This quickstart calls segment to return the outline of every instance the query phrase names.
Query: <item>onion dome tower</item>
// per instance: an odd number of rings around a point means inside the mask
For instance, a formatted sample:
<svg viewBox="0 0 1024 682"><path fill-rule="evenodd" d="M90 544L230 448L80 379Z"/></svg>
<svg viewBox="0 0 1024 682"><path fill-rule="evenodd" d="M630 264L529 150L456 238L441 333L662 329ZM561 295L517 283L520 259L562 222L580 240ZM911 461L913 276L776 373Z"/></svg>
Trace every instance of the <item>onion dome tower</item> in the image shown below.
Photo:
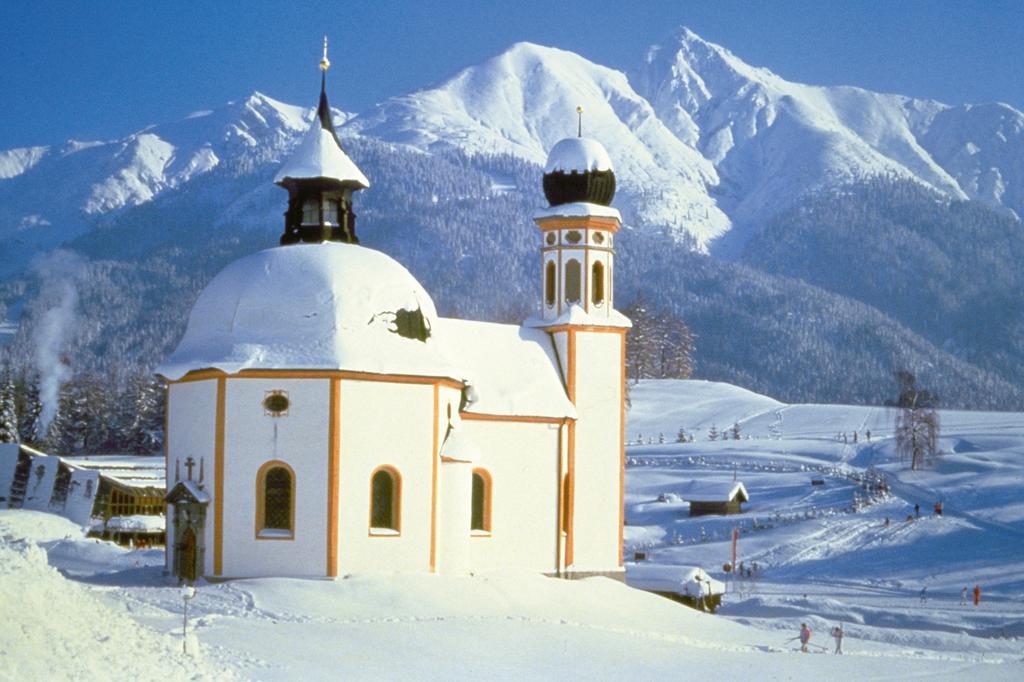
<svg viewBox="0 0 1024 682"><path fill-rule="evenodd" d="M322 72L319 106L310 127L290 159L282 167L273 181L289 191L288 209L285 213L285 228L279 242L283 245L305 242L316 242L332 241L350 243L359 243L354 230L356 216L352 208L352 196L354 191L370 187L370 183L365 176L345 153L334 129L326 91L326 73L330 65L327 55L327 40L325 36L323 47L323 56L319 66Z"/></svg>
<svg viewBox="0 0 1024 682"><path fill-rule="evenodd" d="M613 310L614 235L620 229L620 213L610 205L615 193L616 180L610 157L601 142L581 136L582 108L576 108L581 120L577 136L561 140L550 150L543 178L543 189L550 206L535 213L534 219L542 233L542 292L541 319L546 323L562 321L575 310L591 318L590 323L620 324L623 318Z"/></svg>

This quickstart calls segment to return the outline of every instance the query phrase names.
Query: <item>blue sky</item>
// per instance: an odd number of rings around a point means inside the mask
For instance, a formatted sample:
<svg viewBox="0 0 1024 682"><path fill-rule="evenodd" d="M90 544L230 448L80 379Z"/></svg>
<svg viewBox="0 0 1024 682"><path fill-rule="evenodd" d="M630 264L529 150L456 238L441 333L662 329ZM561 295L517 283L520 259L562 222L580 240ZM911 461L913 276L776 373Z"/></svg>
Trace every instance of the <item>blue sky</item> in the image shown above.
<svg viewBox="0 0 1024 682"><path fill-rule="evenodd" d="M772 69L787 79L820 84L846 84L957 103L1001 100L1024 110L1024 0L944 0L728 2L566 0L369 2L24 2L0 1L0 149L76 139L107 139L260 91L287 102L313 105L316 94L320 35L326 32L332 39L332 105L357 112L382 99L434 83L523 39L573 50L598 63L628 71L639 63L647 46L665 39L676 26L686 25L708 40L722 44L750 63Z"/></svg>

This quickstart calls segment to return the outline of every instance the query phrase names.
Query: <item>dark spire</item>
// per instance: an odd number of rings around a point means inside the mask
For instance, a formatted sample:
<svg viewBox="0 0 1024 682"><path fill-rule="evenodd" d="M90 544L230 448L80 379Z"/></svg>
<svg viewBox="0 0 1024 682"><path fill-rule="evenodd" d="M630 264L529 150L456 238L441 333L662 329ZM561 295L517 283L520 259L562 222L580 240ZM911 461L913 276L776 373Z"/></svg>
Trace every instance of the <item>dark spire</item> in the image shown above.
<svg viewBox="0 0 1024 682"><path fill-rule="evenodd" d="M330 66L330 62L327 55L328 45L328 41L325 34L323 41L323 55L319 65L322 74L320 98L317 112L317 116L320 121L322 128L331 132L337 141L337 136L334 128L329 104L326 92L326 73Z"/></svg>
<svg viewBox="0 0 1024 682"><path fill-rule="evenodd" d="M325 82L326 70L322 71L322 79L321 90L317 115L323 129L329 131L336 136L336 133L333 124L331 112L325 88Z"/></svg>

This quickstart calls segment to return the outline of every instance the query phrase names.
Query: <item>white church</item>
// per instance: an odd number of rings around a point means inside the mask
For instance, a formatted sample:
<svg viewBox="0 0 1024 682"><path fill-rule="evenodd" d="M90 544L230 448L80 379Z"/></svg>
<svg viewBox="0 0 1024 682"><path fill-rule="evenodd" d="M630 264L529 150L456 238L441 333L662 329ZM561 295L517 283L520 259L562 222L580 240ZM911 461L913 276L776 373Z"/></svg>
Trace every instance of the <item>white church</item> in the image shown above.
<svg viewBox="0 0 1024 682"><path fill-rule="evenodd" d="M622 573L625 341L630 322L614 309L614 244L621 217L610 205L616 187L611 161L599 142L581 137L563 139L551 149L542 184L550 205L533 215L539 230L538 314L518 326L438 317L431 296L403 266L384 253L358 245L352 195L370 182L342 149L333 126L322 76L319 108L306 135L274 179L289 194L281 245L232 262L210 282L194 304L183 340L156 372L168 381L166 434L168 570L185 580L270 576L333 577L355 572L432 572L456 574L506 568L563 576Z"/></svg>

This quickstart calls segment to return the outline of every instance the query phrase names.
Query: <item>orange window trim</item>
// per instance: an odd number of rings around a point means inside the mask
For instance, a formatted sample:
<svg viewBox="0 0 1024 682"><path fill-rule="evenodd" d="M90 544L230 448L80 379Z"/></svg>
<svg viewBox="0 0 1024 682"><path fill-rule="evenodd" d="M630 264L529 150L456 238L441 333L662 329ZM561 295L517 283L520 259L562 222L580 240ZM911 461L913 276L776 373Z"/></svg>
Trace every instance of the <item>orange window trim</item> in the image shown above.
<svg viewBox="0 0 1024 682"><path fill-rule="evenodd" d="M256 510L254 522L254 538L259 541L274 540L294 540L296 535L295 514L295 509L297 505L296 490L296 477L293 468L282 460L269 460L258 468L256 479ZM271 468L283 468L289 473L290 481L290 501L289 516L290 536L261 536L262 527L265 511L265 494L266 476Z"/></svg>
<svg viewBox="0 0 1024 682"><path fill-rule="evenodd" d="M430 538L428 562L430 572L436 572L437 534L437 508L438 486L439 449L439 386L435 384L433 391L433 411L431 460L432 466L431 491L430 526Z"/></svg>
<svg viewBox="0 0 1024 682"><path fill-rule="evenodd" d="M336 577L338 573L338 556L340 465L340 406L341 402L340 387L340 379L332 377L330 385L329 410L329 447L327 455L328 461L328 504L326 572L328 577Z"/></svg>
<svg viewBox="0 0 1024 682"><path fill-rule="evenodd" d="M472 472L473 476L480 476L483 483L483 529L470 529L473 530L481 530L491 534L492 530L492 510L493 480L490 474L486 469L480 468L474 468Z"/></svg>
<svg viewBox="0 0 1024 682"><path fill-rule="evenodd" d="M598 216L551 216L535 219L536 224L544 232L555 230L578 229L603 229L615 233L620 227L620 222L617 218Z"/></svg>
<svg viewBox="0 0 1024 682"><path fill-rule="evenodd" d="M578 331L600 333L626 334L628 329L624 327L616 327L596 325L583 325L562 324L542 328L550 334L553 333L571 331Z"/></svg>
<svg viewBox="0 0 1024 682"><path fill-rule="evenodd" d="M498 415L486 413L464 412L460 412L461 419L471 421L484 421L503 422L526 423L561 424L567 419L573 419L566 417L528 416L506 415Z"/></svg>
<svg viewBox="0 0 1024 682"><path fill-rule="evenodd" d="M558 436L557 482L556 501L556 514L557 518L556 529L556 554L555 561L556 570L560 576L564 569L563 556L563 537L562 530L564 526L564 515L563 480L565 475L564 468L564 427L568 422L563 422L559 429Z"/></svg>
<svg viewBox="0 0 1024 682"><path fill-rule="evenodd" d="M568 426L568 471L566 475L568 482L565 504L565 526L566 530L565 549L565 563L567 568L572 566L574 562L574 511L575 463L575 422L570 422Z"/></svg>
<svg viewBox="0 0 1024 682"><path fill-rule="evenodd" d="M625 400L626 378L626 337L624 333L621 337L620 350L620 430L619 437L620 465L619 518L618 553L618 567L624 567L623 547L624 533L624 500L625 478L625 433L626 405Z"/></svg>
<svg viewBox="0 0 1024 682"><path fill-rule="evenodd" d="M214 526L214 576L221 576L223 572L223 541L224 529L223 525L224 509L224 451L225 429L226 381L224 376L217 377L216 401L215 437Z"/></svg>
<svg viewBox="0 0 1024 682"><path fill-rule="evenodd" d="M443 386L461 391L464 387L463 382L447 377L438 377L396 374L381 374L343 370L307 370L247 369L235 374L229 374L217 369L210 368L191 371L181 378L168 382L173 384L214 379L251 379L262 378L285 379L330 379L335 378L344 380Z"/></svg>
<svg viewBox="0 0 1024 682"><path fill-rule="evenodd" d="M170 401L170 384L164 386L164 433L163 452L165 463L165 481L170 481L169 458L169 448L170 434L169 423ZM172 525L173 521L170 504L166 503L162 498L160 502L166 519L165 524L168 530L173 531ZM171 555L172 547L170 542L165 542L165 569L170 570L171 566Z"/></svg>
<svg viewBox="0 0 1024 682"><path fill-rule="evenodd" d="M368 535L375 537L399 537L401 533L401 508L402 480L398 469L391 465L380 465L372 471L370 477L370 485L368 529ZM395 527L382 529L397 531L397 535L380 535L374 534L373 517L373 481L377 474L382 471L388 473L392 480L392 520Z"/></svg>

